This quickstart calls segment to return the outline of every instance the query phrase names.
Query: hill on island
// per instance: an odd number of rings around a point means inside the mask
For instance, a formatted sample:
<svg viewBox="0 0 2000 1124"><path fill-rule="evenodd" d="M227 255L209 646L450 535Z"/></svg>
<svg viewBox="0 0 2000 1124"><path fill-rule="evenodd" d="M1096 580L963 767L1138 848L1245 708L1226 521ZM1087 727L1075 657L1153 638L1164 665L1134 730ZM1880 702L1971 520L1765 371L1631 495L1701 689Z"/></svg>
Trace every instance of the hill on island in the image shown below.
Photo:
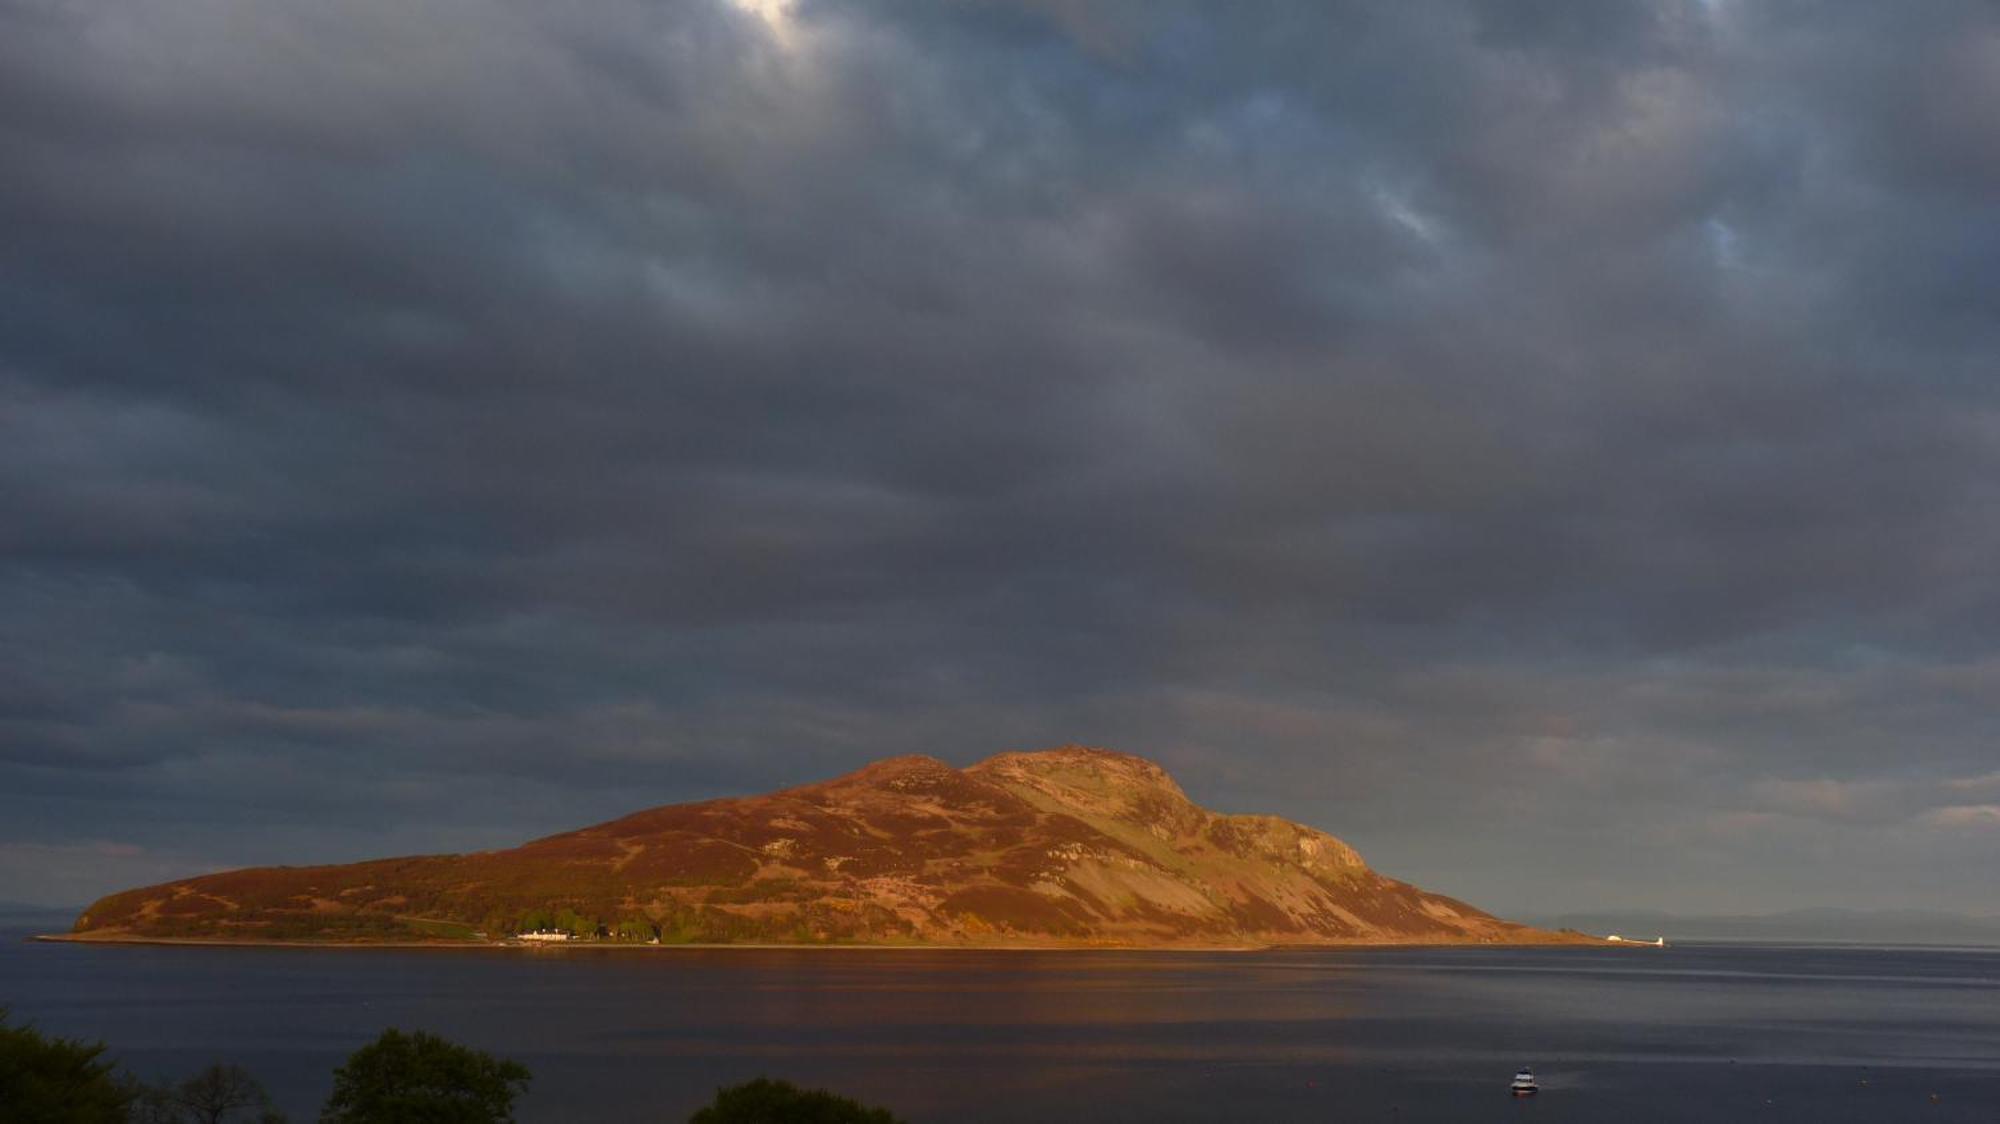
<svg viewBox="0 0 2000 1124"><path fill-rule="evenodd" d="M81 939L309 940L314 941L488 940L531 929L562 926L587 939L638 941L1018 945L1200 946L1357 943L1534 943L1584 938L1532 929L1373 872L1352 848L1328 834L1271 816L1214 814L1193 804L1165 771L1142 757L1067 746L1042 752L1001 754L962 770L923 755L887 759L836 779L763 795L660 807L502 851L389 859L334 866L256 868L213 874L114 894L88 907L72 930Z"/></svg>

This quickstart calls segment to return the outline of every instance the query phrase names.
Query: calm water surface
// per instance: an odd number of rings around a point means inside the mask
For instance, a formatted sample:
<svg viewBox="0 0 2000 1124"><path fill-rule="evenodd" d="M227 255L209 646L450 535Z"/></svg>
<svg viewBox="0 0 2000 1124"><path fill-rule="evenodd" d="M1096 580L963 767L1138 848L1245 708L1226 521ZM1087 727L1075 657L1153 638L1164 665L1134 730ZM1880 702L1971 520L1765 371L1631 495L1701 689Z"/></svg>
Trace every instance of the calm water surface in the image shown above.
<svg viewBox="0 0 2000 1124"><path fill-rule="evenodd" d="M90 947L0 941L0 1003L50 1032L104 1039L131 1068L152 1077L186 1073L216 1058L249 1066L297 1120L312 1120L339 1060L388 1025L428 1030L526 1062L535 1074L522 1121L681 1120L720 1085L768 1073L888 1105L913 1121L1679 1121L2000 1121L2000 951L1698 945L1652 949L1408 950L1218 954L691 950L429 952ZM1546 1092L1517 1102L1504 1089L1517 1065L1535 1065Z"/></svg>

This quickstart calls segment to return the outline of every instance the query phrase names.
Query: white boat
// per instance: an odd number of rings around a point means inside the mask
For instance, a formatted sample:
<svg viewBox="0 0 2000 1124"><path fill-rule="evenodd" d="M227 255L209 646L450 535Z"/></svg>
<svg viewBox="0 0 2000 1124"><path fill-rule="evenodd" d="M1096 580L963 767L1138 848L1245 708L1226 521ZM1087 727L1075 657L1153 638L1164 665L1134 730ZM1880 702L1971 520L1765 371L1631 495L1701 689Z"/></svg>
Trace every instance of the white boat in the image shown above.
<svg viewBox="0 0 2000 1124"><path fill-rule="evenodd" d="M1517 1096L1524 1096L1536 1094L1539 1088L1532 1070L1527 1067L1523 1067L1514 1075L1510 1088L1512 1095Z"/></svg>

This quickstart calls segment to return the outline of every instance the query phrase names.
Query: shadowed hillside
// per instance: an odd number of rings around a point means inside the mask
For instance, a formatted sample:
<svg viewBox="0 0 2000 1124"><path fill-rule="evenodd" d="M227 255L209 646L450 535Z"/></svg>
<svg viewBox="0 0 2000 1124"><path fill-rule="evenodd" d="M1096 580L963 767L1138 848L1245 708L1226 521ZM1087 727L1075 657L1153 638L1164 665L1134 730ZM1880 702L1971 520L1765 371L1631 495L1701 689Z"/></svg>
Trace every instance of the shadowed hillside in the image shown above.
<svg viewBox="0 0 2000 1124"><path fill-rule="evenodd" d="M523 929L560 926L583 938L626 941L952 944L1205 945L1413 942L1531 942L1579 939L1508 923L1463 903L1376 874L1352 848L1330 835L1274 817L1217 815L1192 804L1163 769L1141 758L1097 749L1069 747L997 756L963 770L922 755L887 759L833 780L758 796L661 807L507 850L380 860L339 866L252 868L117 893L90 906L76 922L74 934L91 939L352 940L494 940Z"/></svg>

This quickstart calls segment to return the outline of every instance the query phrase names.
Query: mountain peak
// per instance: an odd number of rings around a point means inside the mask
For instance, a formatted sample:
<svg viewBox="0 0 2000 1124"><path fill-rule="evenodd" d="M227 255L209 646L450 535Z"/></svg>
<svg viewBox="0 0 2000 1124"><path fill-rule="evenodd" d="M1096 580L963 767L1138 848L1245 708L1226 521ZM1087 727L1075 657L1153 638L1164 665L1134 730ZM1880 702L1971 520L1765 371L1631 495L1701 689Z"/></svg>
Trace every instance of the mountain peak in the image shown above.
<svg viewBox="0 0 2000 1124"><path fill-rule="evenodd" d="M1068 745L1045 750L1001 753L966 769L968 775L1030 790L1076 813L1109 817L1145 825L1160 824L1170 828L1188 828L1200 812L1166 770L1147 758L1096 747Z"/></svg>

